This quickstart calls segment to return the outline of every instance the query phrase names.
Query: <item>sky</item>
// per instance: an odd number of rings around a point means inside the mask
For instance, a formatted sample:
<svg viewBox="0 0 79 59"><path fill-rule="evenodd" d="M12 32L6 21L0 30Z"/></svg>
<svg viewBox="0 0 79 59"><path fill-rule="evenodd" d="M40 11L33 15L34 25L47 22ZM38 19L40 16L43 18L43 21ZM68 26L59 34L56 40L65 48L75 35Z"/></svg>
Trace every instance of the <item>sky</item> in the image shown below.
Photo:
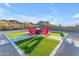
<svg viewBox="0 0 79 59"><path fill-rule="evenodd" d="M17 20L21 22L31 22L36 23L42 20L43 21L48 21L52 24L56 24L57 26L57 24L68 25L74 25L79 24L79 4L77 3L0 3L0 19L5 19L10 20L8 19L13 19Z"/></svg>

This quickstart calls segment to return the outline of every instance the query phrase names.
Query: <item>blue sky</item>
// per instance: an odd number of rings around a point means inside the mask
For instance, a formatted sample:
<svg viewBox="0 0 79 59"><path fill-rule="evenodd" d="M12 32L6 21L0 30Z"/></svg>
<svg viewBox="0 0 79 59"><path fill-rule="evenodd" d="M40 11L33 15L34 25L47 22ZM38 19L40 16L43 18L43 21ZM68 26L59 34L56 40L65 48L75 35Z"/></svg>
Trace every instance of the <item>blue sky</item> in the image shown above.
<svg viewBox="0 0 79 59"><path fill-rule="evenodd" d="M50 4L45 3L41 4L43 3L38 3L40 4L36 3L37 4L31 3L32 4L28 3L16 3L18 4L12 3L1 3L0 6L0 19L15 19L21 22L31 22L36 23L42 20L44 21L48 21L52 24L59 24L68 25L72 25L79 24L79 4L75 3L76 4L72 3L73 4L69 3L71 4L65 3L61 4L63 3L56 3L58 4L52 3L48 3Z"/></svg>

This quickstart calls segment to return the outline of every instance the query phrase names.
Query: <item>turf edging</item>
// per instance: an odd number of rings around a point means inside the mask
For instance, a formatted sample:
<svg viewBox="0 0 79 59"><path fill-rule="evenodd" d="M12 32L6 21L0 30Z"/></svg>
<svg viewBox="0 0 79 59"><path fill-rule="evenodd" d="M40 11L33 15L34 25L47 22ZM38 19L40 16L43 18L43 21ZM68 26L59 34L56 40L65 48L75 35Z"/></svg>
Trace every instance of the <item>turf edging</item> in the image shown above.
<svg viewBox="0 0 79 59"><path fill-rule="evenodd" d="M57 46L52 52L52 53L48 55L50 56L55 56L55 55L63 42L67 37L68 34L65 34L65 37L61 39L59 44Z"/></svg>

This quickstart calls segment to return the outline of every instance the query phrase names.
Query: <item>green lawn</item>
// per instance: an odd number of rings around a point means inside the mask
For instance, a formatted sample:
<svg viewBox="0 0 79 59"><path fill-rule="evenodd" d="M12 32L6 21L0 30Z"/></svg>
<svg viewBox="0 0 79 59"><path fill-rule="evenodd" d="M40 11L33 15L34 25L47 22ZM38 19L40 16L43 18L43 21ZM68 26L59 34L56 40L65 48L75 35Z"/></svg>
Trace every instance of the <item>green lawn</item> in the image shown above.
<svg viewBox="0 0 79 59"><path fill-rule="evenodd" d="M12 33L6 35L10 38L21 36L28 34L28 32L15 32L17 33ZM65 37L64 36L66 35L64 33L54 32L49 32L50 35L59 36Z"/></svg>
<svg viewBox="0 0 79 59"><path fill-rule="evenodd" d="M21 36L25 35L29 32L15 32L17 33L12 33L6 35L10 38Z"/></svg>
<svg viewBox="0 0 79 59"><path fill-rule="evenodd" d="M49 32L50 35L56 36L60 36L64 37L66 35L64 33L54 32Z"/></svg>
<svg viewBox="0 0 79 59"><path fill-rule="evenodd" d="M27 54L31 56L48 56L55 48L59 43L61 41L57 40L54 40L49 38L38 36L34 36L36 37L33 37L26 39L15 42L15 44L25 52L25 54Z"/></svg>

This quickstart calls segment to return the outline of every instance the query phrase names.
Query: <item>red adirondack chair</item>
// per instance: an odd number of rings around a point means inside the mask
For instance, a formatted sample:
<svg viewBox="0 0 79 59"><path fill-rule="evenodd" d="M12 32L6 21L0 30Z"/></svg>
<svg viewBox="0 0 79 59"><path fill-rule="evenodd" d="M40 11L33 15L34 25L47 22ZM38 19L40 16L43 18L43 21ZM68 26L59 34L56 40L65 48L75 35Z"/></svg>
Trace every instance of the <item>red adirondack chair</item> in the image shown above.
<svg viewBox="0 0 79 59"><path fill-rule="evenodd" d="M41 28L41 33L42 35L46 35L47 37L48 33L48 28L45 26Z"/></svg>
<svg viewBox="0 0 79 59"><path fill-rule="evenodd" d="M36 34L36 29L34 27L30 27L29 30L29 35L31 35L31 36Z"/></svg>

